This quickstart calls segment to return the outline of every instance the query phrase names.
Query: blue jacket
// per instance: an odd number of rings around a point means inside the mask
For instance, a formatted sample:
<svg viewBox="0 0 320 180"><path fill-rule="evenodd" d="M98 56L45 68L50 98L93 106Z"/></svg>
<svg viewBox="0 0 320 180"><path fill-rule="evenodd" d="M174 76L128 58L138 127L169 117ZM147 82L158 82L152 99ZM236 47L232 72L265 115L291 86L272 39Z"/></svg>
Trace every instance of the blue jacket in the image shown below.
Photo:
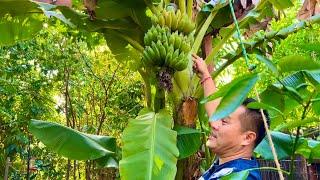
<svg viewBox="0 0 320 180"><path fill-rule="evenodd" d="M201 176L199 180L217 180L221 177L230 174L234 172L238 172L244 170L254 168L259 168L259 165L256 159L251 160L239 158L225 163L220 165L217 163L212 164L212 166ZM261 175L259 170L250 170L248 175L247 180L262 180Z"/></svg>

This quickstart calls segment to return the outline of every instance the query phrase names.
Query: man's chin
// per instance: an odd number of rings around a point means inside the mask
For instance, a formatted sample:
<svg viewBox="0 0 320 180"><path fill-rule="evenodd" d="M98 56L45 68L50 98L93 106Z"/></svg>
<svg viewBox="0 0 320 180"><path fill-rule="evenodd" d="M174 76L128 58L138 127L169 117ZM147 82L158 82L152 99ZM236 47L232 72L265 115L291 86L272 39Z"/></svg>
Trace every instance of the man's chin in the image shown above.
<svg viewBox="0 0 320 180"><path fill-rule="evenodd" d="M211 149L213 149L215 147L215 143L211 140L210 139L206 141L206 146L210 148Z"/></svg>

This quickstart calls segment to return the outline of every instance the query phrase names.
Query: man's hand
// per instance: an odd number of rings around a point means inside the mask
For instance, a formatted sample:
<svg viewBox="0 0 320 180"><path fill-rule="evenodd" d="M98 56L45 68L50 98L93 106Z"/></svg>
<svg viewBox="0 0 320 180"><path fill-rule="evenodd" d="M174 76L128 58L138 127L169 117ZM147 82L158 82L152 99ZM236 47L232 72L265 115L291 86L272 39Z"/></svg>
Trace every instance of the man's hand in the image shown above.
<svg viewBox="0 0 320 180"><path fill-rule="evenodd" d="M206 97L216 92L216 88L214 82L211 78L210 71L209 73L208 67L203 59L196 55L197 54L192 54L192 58L193 62L194 62L193 67L197 73L197 74L201 79L201 85L203 86L204 92L204 97ZM211 117L211 116L216 109L219 103L219 101L217 98L216 100L209 102L205 104L205 108L209 117Z"/></svg>
<svg viewBox="0 0 320 180"><path fill-rule="evenodd" d="M192 54L192 58L193 62L194 62L193 67L197 73L198 76L202 79L210 76L210 72L209 74L208 68L204 60L200 57L195 54Z"/></svg>

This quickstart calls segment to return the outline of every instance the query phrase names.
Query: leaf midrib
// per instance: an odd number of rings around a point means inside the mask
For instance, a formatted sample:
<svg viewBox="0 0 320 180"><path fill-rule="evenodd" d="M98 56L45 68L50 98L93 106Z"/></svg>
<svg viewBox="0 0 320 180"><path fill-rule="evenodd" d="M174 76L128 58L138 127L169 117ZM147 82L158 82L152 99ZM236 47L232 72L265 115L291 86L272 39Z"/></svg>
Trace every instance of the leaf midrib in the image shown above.
<svg viewBox="0 0 320 180"><path fill-rule="evenodd" d="M154 144L155 140L155 134L156 134L155 132L157 120L156 116L158 115L156 114L154 114L153 120L152 125L153 123L152 127L151 132L152 130L151 134L152 132L151 141L151 145L149 155L150 159L149 164L149 173L148 171L149 176L148 176L149 178L147 179L151 180L152 178L153 161L153 159L155 148Z"/></svg>

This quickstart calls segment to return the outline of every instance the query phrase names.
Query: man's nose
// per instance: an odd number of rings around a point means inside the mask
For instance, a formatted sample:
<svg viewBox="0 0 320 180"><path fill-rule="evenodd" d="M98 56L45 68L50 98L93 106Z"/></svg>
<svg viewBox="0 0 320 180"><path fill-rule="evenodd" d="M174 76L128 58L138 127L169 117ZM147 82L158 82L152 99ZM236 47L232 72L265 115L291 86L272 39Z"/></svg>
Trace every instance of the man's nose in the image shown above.
<svg viewBox="0 0 320 180"><path fill-rule="evenodd" d="M208 123L210 124L210 125L212 129L216 130L219 129L219 125L220 127L219 123L220 125L219 121L213 121Z"/></svg>

